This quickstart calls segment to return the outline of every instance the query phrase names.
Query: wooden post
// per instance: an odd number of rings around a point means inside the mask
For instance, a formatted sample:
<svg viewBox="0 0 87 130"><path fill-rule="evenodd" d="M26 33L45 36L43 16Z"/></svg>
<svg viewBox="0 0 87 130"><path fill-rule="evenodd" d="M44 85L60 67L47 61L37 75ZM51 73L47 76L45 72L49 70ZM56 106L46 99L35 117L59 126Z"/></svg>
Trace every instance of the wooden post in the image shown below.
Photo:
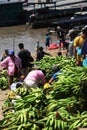
<svg viewBox="0 0 87 130"><path fill-rule="evenodd" d="M15 52L15 34L13 34L13 49Z"/></svg>

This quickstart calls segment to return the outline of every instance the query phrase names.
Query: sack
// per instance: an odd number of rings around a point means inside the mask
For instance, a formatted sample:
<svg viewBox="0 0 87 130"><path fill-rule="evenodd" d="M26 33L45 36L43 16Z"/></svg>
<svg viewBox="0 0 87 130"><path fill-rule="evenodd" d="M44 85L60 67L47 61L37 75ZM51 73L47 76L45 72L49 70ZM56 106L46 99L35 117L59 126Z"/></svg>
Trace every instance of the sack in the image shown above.
<svg viewBox="0 0 87 130"><path fill-rule="evenodd" d="M83 44L82 49L82 53L81 51L82 55L86 55L87 53L87 39Z"/></svg>
<svg viewBox="0 0 87 130"><path fill-rule="evenodd" d="M58 45L56 43L52 43L48 48L48 50L58 49Z"/></svg>
<svg viewBox="0 0 87 130"><path fill-rule="evenodd" d="M76 47L76 50L78 55L82 55L82 48L78 47Z"/></svg>
<svg viewBox="0 0 87 130"><path fill-rule="evenodd" d="M83 63L83 66L87 66L87 56L83 61L82 65Z"/></svg>

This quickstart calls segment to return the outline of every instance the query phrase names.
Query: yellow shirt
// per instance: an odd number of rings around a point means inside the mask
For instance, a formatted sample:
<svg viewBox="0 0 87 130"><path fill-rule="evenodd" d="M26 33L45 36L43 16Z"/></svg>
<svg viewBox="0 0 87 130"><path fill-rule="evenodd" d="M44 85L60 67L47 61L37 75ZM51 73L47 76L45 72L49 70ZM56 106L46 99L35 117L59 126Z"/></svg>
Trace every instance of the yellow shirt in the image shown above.
<svg viewBox="0 0 87 130"><path fill-rule="evenodd" d="M81 36L77 36L74 40L74 47L81 47L84 42L85 42L85 38L84 38ZM80 56L77 54L76 53L76 58L78 61L82 61L82 56Z"/></svg>
<svg viewBox="0 0 87 130"><path fill-rule="evenodd" d="M81 36L77 36L74 40L74 47L78 47L82 46L82 45L85 41L85 39Z"/></svg>

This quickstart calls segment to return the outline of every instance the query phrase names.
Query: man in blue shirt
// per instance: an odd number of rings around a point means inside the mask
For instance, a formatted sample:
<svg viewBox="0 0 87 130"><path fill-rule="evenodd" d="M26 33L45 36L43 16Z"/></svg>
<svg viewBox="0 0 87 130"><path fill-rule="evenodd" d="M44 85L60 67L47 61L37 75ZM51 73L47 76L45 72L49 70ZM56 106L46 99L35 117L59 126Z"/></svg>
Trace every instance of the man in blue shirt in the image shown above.
<svg viewBox="0 0 87 130"><path fill-rule="evenodd" d="M46 49L50 46L50 43L52 43L52 40L48 33L46 35L46 39L45 43Z"/></svg>

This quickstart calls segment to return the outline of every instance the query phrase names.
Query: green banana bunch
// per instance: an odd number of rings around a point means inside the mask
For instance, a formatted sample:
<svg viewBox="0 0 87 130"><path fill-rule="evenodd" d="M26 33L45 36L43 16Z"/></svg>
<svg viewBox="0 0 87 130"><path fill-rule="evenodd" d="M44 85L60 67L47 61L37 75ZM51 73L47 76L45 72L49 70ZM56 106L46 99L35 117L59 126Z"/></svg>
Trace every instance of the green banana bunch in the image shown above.
<svg viewBox="0 0 87 130"><path fill-rule="evenodd" d="M20 95L22 97L28 95L29 93L28 89L25 87L20 87L15 90L16 95Z"/></svg>
<svg viewBox="0 0 87 130"><path fill-rule="evenodd" d="M53 102L55 103L50 103L47 108L48 108L47 111L50 112L57 110L59 106L58 107L58 103Z"/></svg>
<svg viewBox="0 0 87 130"><path fill-rule="evenodd" d="M87 111L82 112L81 115L79 111L76 116L77 117L71 117L71 121L72 123L70 126L69 130L74 130L75 129L87 127Z"/></svg>
<svg viewBox="0 0 87 130"><path fill-rule="evenodd" d="M53 114L49 114L51 115L48 115L46 123L46 126L49 126L47 127L52 126L53 122L53 118L54 118Z"/></svg>
<svg viewBox="0 0 87 130"><path fill-rule="evenodd" d="M0 89L2 89L3 90L8 88L8 79L7 78L3 76L4 77L0 77Z"/></svg>
<svg viewBox="0 0 87 130"><path fill-rule="evenodd" d="M29 119L29 109L22 109L20 115L21 113L21 124L27 124L27 123Z"/></svg>
<svg viewBox="0 0 87 130"><path fill-rule="evenodd" d="M59 126L57 126L59 130L65 130L67 127L67 122L66 122L62 120L58 120L57 124L58 123L57 125Z"/></svg>
<svg viewBox="0 0 87 130"><path fill-rule="evenodd" d="M32 130L40 130L40 128L35 124L34 123L31 129Z"/></svg>

